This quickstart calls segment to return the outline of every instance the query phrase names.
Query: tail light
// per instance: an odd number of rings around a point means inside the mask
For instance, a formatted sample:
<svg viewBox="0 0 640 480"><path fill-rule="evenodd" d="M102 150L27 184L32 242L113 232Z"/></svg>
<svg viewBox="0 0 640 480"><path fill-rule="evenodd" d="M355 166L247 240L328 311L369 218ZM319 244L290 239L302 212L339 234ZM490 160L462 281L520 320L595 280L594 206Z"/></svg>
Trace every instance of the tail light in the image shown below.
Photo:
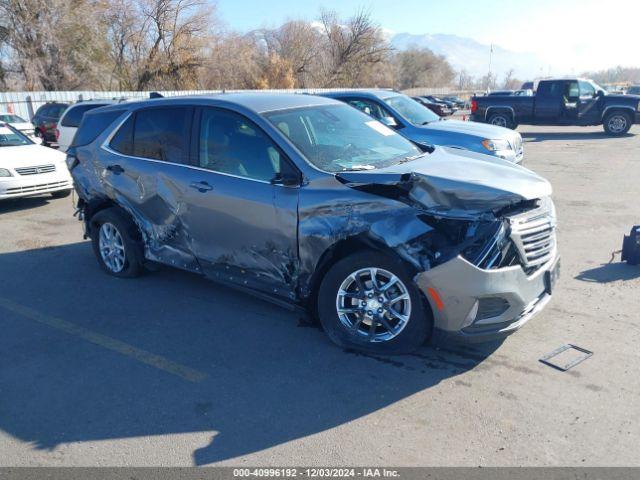
<svg viewBox="0 0 640 480"><path fill-rule="evenodd" d="M53 128L54 128L54 132L56 140L56 141L59 140L60 132L57 128L57 125L54 125Z"/></svg>
<svg viewBox="0 0 640 480"><path fill-rule="evenodd" d="M471 113L475 113L477 111L478 107L477 100L473 99L471 102Z"/></svg>

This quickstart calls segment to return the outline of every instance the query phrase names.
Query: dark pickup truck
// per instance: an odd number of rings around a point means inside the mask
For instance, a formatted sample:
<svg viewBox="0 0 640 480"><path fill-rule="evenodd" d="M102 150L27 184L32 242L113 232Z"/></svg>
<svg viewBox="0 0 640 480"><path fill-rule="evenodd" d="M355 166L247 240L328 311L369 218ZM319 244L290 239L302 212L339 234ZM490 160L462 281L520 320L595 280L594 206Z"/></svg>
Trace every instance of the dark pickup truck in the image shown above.
<svg viewBox="0 0 640 480"><path fill-rule="evenodd" d="M514 129L520 124L549 125L575 125L580 126L603 125L605 132L611 135L625 135L634 123L640 123L640 96L632 95L608 95L604 89L591 80L579 79L554 79L540 80L535 96L476 96L472 97L470 120Z"/></svg>

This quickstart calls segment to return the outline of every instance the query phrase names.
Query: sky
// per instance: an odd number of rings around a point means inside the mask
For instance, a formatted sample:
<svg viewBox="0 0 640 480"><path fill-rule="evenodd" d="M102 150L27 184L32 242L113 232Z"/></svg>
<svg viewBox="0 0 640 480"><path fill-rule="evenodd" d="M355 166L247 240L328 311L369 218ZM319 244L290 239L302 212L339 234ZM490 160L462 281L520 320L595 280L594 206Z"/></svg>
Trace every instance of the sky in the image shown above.
<svg viewBox="0 0 640 480"><path fill-rule="evenodd" d="M512 51L534 53L547 65L549 72L578 73L587 70L597 70L615 66L640 66L640 0L465 0L227 0L210 0L217 4L218 13L229 28L242 31L277 26L289 19L315 19L322 8L336 11L345 18L361 8L367 9L382 28L396 33L431 34L441 33L469 37L485 44L494 43Z"/></svg>

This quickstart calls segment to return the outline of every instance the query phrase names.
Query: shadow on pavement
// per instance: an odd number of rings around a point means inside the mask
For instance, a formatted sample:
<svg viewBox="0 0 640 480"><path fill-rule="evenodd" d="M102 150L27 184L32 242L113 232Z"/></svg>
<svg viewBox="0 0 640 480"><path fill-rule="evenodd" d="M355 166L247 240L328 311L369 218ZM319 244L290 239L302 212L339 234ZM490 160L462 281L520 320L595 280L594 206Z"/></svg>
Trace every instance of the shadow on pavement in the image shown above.
<svg viewBox="0 0 640 480"><path fill-rule="evenodd" d="M634 135L630 133L617 137L607 135L604 131L598 132L563 132L522 132L521 135L526 142L556 141L569 140L581 140L604 139L608 139L613 140L622 139L634 136Z"/></svg>
<svg viewBox="0 0 640 480"><path fill-rule="evenodd" d="M258 451L351 422L476 367L498 348L499 343L482 346L437 349L426 347L412 356L382 357L346 352L332 345L319 328L304 328L295 314L188 273L166 269L131 280L111 278L100 271L87 242L0 255L0 301L0 331L0 429L40 449L52 449L64 443L195 432L211 432L209 444L193 444L193 463L202 465ZM201 373L204 378L193 382L126 354L126 348L103 348L112 345L126 344ZM7 301L41 313L35 319L7 307Z"/></svg>
<svg viewBox="0 0 640 480"><path fill-rule="evenodd" d="M575 277L578 280L594 283L606 283L624 280L630 280L640 277L640 267L626 264L627 263L612 263L602 264L597 267L583 271Z"/></svg>
<svg viewBox="0 0 640 480"><path fill-rule="evenodd" d="M48 204L53 198L49 195L44 196L20 198L4 200L0 201L0 214L21 211L40 207Z"/></svg>

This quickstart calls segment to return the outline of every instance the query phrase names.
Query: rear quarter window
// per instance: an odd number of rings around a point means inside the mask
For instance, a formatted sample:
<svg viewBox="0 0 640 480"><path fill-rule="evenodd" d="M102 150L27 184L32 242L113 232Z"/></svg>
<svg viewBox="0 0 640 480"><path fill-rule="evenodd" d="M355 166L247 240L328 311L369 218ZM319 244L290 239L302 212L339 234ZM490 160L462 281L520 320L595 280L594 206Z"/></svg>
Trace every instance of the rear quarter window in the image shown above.
<svg viewBox="0 0 640 480"><path fill-rule="evenodd" d="M86 145L92 142L117 118L123 114L126 110L110 110L103 112L90 112L86 115L84 115L72 142L72 146L81 146Z"/></svg>

